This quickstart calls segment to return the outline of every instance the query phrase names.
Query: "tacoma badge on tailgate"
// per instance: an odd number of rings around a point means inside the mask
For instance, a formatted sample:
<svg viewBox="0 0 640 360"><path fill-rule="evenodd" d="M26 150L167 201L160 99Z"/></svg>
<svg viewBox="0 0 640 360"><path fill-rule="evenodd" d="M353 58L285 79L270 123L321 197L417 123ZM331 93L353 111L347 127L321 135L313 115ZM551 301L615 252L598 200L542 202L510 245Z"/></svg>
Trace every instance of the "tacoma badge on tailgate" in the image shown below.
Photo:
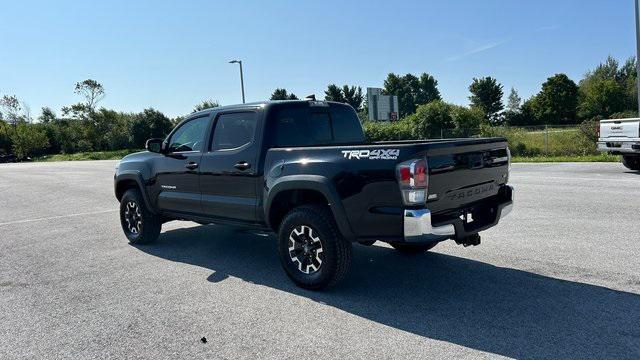
<svg viewBox="0 0 640 360"><path fill-rule="evenodd" d="M485 194L494 190L494 183L484 184L469 188L450 192L450 193L445 196L449 200L465 199L467 200L471 198Z"/></svg>

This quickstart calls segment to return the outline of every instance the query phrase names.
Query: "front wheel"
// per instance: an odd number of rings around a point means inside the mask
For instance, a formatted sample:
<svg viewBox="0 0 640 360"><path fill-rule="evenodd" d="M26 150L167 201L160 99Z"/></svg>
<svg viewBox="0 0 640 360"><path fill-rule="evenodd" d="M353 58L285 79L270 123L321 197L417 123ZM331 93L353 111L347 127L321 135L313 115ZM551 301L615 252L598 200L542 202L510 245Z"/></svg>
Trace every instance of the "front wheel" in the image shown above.
<svg viewBox="0 0 640 360"><path fill-rule="evenodd" d="M624 155L622 158L622 164L629 169L637 171L640 170L640 155Z"/></svg>
<svg viewBox="0 0 640 360"><path fill-rule="evenodd" d="M350 267L352 254L352 246L342 236L330 212L325 206L313 205L305 205L293 209L285 217L279 229L278 235L279 245L279 254L282 265L287 275L299 286L307 289L316 290L335 285L346 276Z"/></svg>
<svg viewBox="0 0 640 360"><path fill-rule="evenodd" d="M392 247L400 252L407 254L416 254L423 253L431 249L436 246L439 242L415 243L398 242L389 243Z"/></svg>
<svg viewBox="0 0 640 360"><path fill-rule="evenodd" d="M162 218L151 213L147 208L138 189L128 189L121 199L120 206L120 218L123 231L131 244L144 244L154 242L159 236L162 224Z"/></svg>

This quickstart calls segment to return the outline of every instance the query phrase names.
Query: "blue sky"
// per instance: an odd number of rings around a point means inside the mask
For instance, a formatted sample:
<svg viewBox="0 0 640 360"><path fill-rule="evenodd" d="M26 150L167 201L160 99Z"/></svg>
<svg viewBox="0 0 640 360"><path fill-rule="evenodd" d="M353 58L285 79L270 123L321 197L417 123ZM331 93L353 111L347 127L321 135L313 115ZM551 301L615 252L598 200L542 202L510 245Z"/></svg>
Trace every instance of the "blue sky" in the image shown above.
<svg viewBox="0 0 640 360"><path fill-rule="evenodd" d="M72 90L74 83L91 77L105 85L107 96L100 105L124 111L138 111L152 106L172 116L188 113L202 99L214 99L225 105L241 102L238 67L227 62L235 57L244 60L246 101L264 100L277 87L284 87L300 96L322 94L328 83L380 87L389 71L401 74L428 72L435 76L444 99L459 104L468 104L468 86L473 77L494 76L504 85L506 94L513 85L525 98L537 92L545 78L563 71L576 81L588 70L610 55L622 59L635 54L634 0L555 0L517 1L513 0L383 1L130 1L2 1L0 19L0 94L15 94L29 106L36 117L42 106L50 106L58 112L61 107L78 101Z"/></svg>

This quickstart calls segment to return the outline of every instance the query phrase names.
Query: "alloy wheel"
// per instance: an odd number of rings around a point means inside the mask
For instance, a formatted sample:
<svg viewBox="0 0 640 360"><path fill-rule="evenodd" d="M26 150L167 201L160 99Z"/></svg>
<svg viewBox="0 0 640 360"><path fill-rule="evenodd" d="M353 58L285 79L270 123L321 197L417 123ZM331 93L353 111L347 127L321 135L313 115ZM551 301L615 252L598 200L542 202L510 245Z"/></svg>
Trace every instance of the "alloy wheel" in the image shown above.
<svg viewBox="0 0 640 360"><path fill-rule="evenodd" d="M323 260L323 249L321 239L316 235L311 227L304 225L299 225L291 231L289 238L289 256L292 262L297 265L298 270L305 274L313 274L320 270Z"/></svg>
<svg viewBox="0 0 640 360"><path fill-rule="evenodd" d="M124 213L124 218L127 225L127 230L132 234L138 234L141 232L143 223L141 211L139 205L133 201L129 201L126 205Z"/></svg>

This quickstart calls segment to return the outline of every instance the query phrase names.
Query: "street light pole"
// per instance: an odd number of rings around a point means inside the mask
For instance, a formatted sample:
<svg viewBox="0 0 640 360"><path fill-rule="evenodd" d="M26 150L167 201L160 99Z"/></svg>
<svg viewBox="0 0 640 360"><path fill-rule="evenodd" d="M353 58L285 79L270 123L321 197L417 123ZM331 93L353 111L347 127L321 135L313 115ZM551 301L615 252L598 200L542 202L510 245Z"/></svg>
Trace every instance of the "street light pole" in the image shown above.
<svg viewBox="0 0 640 360"><path fill-rule="evenodd" d="M638 93L638 110L640 114L640 0L635 0L635 8L636 30L637 53L636 60L637 81Z"/></svg>
<svg viewBox="0 0 640 360"><path fill-rule="evenodd" d="M243 80L243 72L242 61L240 60L233 60L228 63L238 63L239 65L240 71L241 87L242 95L242 99L243 105L245 102L244 82Z"/></svg>

